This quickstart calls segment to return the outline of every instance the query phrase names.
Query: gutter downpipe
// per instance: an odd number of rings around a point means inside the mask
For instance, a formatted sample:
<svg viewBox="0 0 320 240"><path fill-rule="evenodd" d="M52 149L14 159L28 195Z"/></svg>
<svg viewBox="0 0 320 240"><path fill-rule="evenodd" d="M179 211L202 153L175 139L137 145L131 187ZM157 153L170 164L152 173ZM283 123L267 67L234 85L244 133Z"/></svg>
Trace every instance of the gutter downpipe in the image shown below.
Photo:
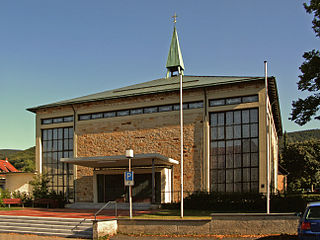
<svg viewBox="0 0 320 240"><path fill-rule="evenodd" d="M270 170L269 151L269 131L268 112L268 86L267 65L267 61L264 61L265 77L265 92L266 96L265 97L266 105L265 103L266 109L266 153L267 171L267 201L266 206L267 210L267 214L270 214Z"/></svg>

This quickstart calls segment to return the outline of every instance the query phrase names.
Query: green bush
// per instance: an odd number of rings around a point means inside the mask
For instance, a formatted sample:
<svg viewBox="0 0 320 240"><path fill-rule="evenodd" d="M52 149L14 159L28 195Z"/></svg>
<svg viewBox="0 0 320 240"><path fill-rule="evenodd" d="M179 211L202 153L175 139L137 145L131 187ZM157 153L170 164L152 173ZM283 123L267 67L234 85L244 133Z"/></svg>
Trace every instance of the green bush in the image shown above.
<svg viewBox="0 0 320 240"><path fill-rule="evenodd" d="M265 195L256 193L214 193L199 192L192 194L184 199L184 209L203 210L211 210L214 212L266 212L266 199ZM294 194L293 193L289 194L275 194L270 196L270 206L271 212L299 212L303 211L306 206L308 202L320 201L320 194L304 194L298 193ZM163 208L167 208L171 209L175 208L179 208L180 205L177 202L172 204L168 204L162 205Z"/></svg>

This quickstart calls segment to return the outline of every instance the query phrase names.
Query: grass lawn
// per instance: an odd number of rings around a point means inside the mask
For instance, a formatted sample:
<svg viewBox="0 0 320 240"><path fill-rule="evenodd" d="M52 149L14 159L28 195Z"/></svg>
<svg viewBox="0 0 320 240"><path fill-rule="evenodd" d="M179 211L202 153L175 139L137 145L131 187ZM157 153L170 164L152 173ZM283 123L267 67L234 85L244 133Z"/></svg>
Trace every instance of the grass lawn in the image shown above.
<svg viewBox="0 0 320 240"><path fill-rule="evenodd" d="M17 210L21 210L25 208L19 207L10 207L12 208L6 207L0 207L0 211L4 211Z"/></svg>
<svg viewBox="0 0 320 240"><path fill-rule="evenodd" d="M159 209L161 210L155 212L146 214L142 214L138 216L135 216L132 218L137 219L181 219L180 216L180 210L174 209ZM211 218L210 213L211 215L212 211L196 210L184 210L184 217L183 219L205 220L210 220Z"/></svg>

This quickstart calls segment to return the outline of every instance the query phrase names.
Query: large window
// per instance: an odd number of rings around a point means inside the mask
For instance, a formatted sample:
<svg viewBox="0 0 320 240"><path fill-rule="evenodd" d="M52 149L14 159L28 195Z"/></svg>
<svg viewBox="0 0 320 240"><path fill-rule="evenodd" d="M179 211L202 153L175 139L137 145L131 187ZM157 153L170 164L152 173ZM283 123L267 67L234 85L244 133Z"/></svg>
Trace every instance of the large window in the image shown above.
<svg viewBox="0 0 320 240"><path fill-rule="evenodd" d="M218 192L258 192L259 172L259 156L258 127L259 123L258 116L258 108L250 109L213 113L210 114L211 140L210 162L211 178L211 190Z"/></svg>
<svg viewBox="0 0 320 240"><path fill-rule="evenodd" d="M73 199L73 164L61 163L60 160L63 157L73 157L73 127L66 127L64 128L60 128L46 129L42 130L42 165L44 173L48 174L50 180L49 184L49 188L57 193L61 193L65 195L69 200Z"/></svg>

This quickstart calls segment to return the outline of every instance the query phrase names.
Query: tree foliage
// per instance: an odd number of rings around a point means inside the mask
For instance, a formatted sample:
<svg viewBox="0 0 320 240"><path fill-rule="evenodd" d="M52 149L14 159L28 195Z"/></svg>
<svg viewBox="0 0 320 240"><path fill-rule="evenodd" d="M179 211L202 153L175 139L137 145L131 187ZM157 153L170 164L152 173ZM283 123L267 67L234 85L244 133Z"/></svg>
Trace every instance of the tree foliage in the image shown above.
<svg viewBox="0 0 320 240"><path fill-rule="evenodd" d="M0 150L0 159L3 159L8 158L8 161L19 170L25 172L33 172L35 169L35 147L31 147L31 148L22 151L20 150Z"/></svg>
<svg viewBox="0 0 320 240"><path fill-rule="evenodd" d="M320 55L319 51L314 49L314 50L307 52L303 54L304 61L300 68L302 74L299 76L298 89L302 91L307 91L312 94L304 99L300 98L292 103L292 110L290 120L291 120L300 125L303 125L310 121L313 115L315 119L320 120L319 110L320 102ZM307 13L314 15L313 22L313 28L315 32L317 37L320 37L320 0L310 0L310 4L303 3Z"/></svg>
<svg viewBox="0 0 320 240"><path fill-rule="evenodd" d="M310 141L299 142L286 144L283 150L281 161L281 165L289 172L288 179L288 190L295 191L300 191L308 189L312 189L312 186L316 186L320 185L320 140L308 140Z"/></svg>
<svg viewBox="0 0 320 240"><path fill-rule="evenodd" d="M33 194L34 199L38 199L45 198L49 195L49 191L48 186L50 180L46 174L41 174L34 176L33 180L28 183L33 186L32 194Z"/></svg>

